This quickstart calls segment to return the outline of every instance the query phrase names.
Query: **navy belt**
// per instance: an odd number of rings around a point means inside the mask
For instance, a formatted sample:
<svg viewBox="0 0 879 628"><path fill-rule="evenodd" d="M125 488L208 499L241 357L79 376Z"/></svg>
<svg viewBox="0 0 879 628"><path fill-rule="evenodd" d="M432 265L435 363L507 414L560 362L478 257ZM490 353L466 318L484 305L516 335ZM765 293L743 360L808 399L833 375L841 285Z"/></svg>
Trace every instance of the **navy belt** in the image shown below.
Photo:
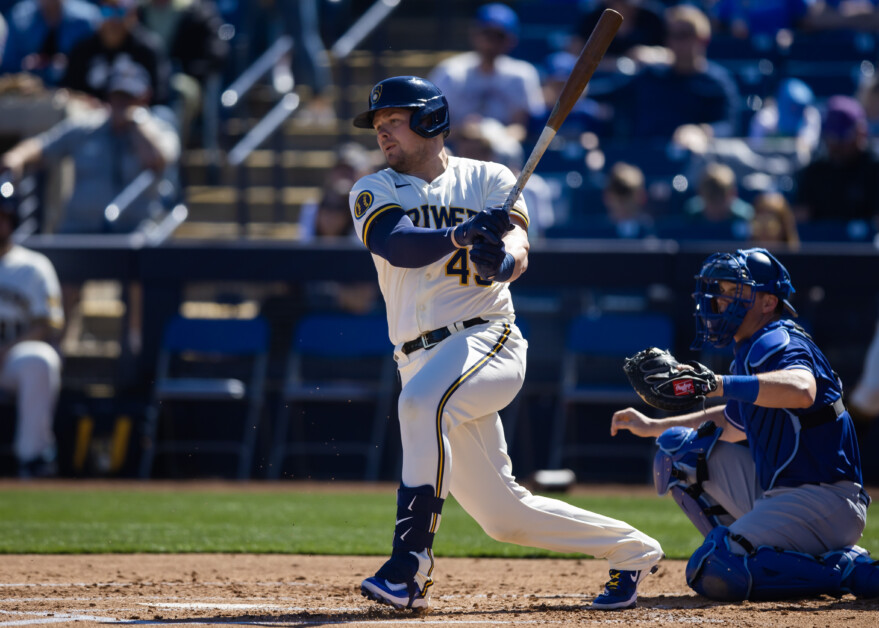
<svg viewBox="0 0 879 628"><path fill-rule="evenodd" d="M841 397L832 403L827 405L816 411L803 415L799 417L801 425L803 429L810 429L834 421L847 410Z"/></svg>
<svg viewBox="0 0 879 628"><path fill-rule="evenodd" d="M478 317L444 327L439 328L425 333L413 340L403 343L401 351L406 355L420 349L429 350L437 344L451 335L454 331L458 331L458 325L462 330L477 325L487 323L488 321Z"/></svg>

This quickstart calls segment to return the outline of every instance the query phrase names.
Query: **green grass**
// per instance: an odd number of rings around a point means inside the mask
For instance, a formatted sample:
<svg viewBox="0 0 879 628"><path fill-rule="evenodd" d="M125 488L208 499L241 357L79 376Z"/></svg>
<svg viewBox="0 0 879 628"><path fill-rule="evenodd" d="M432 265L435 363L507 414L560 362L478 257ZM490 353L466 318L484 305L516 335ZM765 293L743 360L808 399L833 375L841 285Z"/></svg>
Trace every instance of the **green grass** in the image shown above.
<svg viewBox="0 0 879 628"><path fill-rule="evenodd" d="M0 491L0 553L99 553L228 552L384 555L389 551L396 503L394 492L339 493L298 492L294 489L265 492L234 488L226 491L80 489L52 490L15 488ZM562 496L566 500L588 510L624 520L661 541L668 558L687 558L700 543L700 536L670 498ZM560 556L551 552L499 543L490 539L453 499L446 501L442 525L434 546L438 556L528 557ZM860 545L879 554L879 522L871 519Z"/></svg>

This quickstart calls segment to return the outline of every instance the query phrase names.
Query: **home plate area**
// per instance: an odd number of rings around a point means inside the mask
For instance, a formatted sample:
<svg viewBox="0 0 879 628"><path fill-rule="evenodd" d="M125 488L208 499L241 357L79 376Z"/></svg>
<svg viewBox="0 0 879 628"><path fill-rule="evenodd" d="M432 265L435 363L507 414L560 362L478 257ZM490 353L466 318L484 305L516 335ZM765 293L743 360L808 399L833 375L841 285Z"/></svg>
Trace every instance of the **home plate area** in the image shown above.
<svg viewBox="0 0 879 628"><path fill-rule="evenodd" d="M382 557L218 554L154 554L146 555L7 555L0 558L0 626L68 625L78 627L117 624L169 626L219 626L236 625L291 626L451 625L456 626L580 625L669 626L700 624L715 626L875 626L879 602L858 601L852 596L791 602L721 604L702 599L685 586L683 561L663 561L659 571L642 582L638 608L613 612L591 611L588 607L607 579L607 563L600 560L554 559L470 559L438 557L430 612L418 614L377 605L360 596L358 584L381 564Z"/></svg>

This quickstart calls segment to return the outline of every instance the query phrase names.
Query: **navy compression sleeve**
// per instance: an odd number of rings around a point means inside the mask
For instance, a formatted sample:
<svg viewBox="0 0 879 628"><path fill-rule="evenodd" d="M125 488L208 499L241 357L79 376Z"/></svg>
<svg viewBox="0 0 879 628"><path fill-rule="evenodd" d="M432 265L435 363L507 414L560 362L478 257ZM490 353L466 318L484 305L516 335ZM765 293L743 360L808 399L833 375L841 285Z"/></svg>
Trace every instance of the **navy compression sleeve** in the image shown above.
<svg viewBox="0 0 879 628"><path fill-rule="evenodd" d="M371 252L385 259L393 266L404 268L419 268L430 264L449 254L456 249L451 237L452 228L432 229L416 227L408 216L401 210L391 210L378 217L369 229L368 245Z"/></svg>

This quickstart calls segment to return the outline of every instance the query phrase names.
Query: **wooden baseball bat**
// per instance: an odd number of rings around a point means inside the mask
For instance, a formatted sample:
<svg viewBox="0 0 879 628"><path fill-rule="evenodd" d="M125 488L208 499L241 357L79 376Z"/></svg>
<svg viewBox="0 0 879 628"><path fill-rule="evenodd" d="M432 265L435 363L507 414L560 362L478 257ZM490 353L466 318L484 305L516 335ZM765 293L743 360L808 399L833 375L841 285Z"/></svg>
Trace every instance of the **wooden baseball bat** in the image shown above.
<svg viewBox="0 0 879 628"><path fill-rule="evenodd" d="M583 48L534 147L503 207L508 213L517 200L536 166L564 121L581 95L623 21L621 14L611 9L605 9Z"/></svg>

